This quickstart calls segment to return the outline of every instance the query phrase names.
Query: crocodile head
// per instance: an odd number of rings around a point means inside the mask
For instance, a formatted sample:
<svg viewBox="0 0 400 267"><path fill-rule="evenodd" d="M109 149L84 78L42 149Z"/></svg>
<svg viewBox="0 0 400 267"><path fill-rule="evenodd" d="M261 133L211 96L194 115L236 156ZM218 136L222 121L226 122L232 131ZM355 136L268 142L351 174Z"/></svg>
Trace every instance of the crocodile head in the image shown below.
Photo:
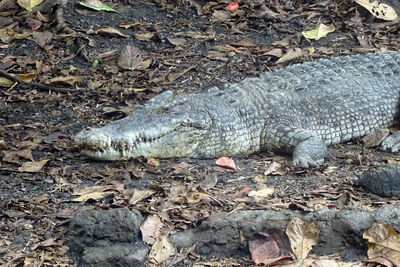
<svg viewBox="0 0 400 267"><path fill-rule="evenodd" d="M161 158L184 157L196 157L198 153L198 147L207 136L212 125L212 120L209 114L202 104L195 101L188 101L185 97L177 96L173 96L172 92L167 91L150 100L147 104L137 110L130 115L120 120L112 122L104 126L104 127L82 131L75 136L75 142L80 149L81 153L91 158L102 160L121 160L140 156Z"/></svg>

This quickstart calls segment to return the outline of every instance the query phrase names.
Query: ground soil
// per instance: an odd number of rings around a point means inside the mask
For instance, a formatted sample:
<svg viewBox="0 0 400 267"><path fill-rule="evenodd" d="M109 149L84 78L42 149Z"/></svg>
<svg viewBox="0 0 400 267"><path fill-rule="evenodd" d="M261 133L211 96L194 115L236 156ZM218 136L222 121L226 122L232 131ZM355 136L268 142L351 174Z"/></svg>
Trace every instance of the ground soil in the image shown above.
<svg viewBox="0 0 400 267"><path fill-rule="evenodd" d="M22 86L18 83L0 88L0 235L0 263L15 266L31 263L49 265L73 265L77 263L68 256L64 240L65 227L72 216L81 210L127 207L138 209L143 215L157 214L168 224L171 231L194 227L210 216L222 211L229 212L238 209L289 209L311 211L324 208L340 209L345 206L378 207L388 204L399 204L398 199L378 197L353 184L354 178L363 171L399 161L400 156L382 152L375 148L365 148L361 139L330 147L326 161L321 167L307 170L292 167L290 156L262 152L234 157L238 170L230 170L217 167L214 159L134 159L122 162L96 162L81 156L73 141L73 135L88 126L99 126L123 117L160 92L171 89L176 94L200 92L211 86L233 82L284 66L325 57L400 49L398 24L375 19L365 10L351 1L328 1L311 4L306 1L239 1L239 10L232 12L222 9L230 2L190 1L127 1L107 2L119 12L96 12L83 7L73 0L45 11L28 13L18 6L2 12L2 16L12 20L14 37L1 39L0 69L13 74L33 73L32 82L56 87L71 88L75 91L66 93L43 90L36 86ZM140 48L142 65L129 70L117 66L120 54L126 44ZM336 31L319 40L308 40L302 36L301 31L312 29L320 22L335 25ZM76 191L101 185L102 197L76 201ZM43 44L34 36L30 19L41 21L41 27L36 32L51 32L52 38ZM274 189L274 193L260 200L247 196L247 192L260 190L266 185ZM206 255L189 257L188 262L207 261ZM100 30L111 26L125 36ZM135 192L150 192L146 198L136 198ZM239 264L250 261L248 257L234 260ZM63 10L62 16L56 14L56 10ZM25 34L21 40L16 34Z"/></svg>

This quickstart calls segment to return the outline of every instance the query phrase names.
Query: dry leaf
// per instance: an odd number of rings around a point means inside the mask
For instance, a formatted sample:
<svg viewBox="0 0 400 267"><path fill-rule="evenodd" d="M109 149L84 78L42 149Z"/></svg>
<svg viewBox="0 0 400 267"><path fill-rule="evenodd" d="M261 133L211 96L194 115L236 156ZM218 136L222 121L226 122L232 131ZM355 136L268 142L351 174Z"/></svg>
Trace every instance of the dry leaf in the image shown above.
<svg viewBox="0 0 400 267"><path fill-rule="evenodd" d="M42 47L43 47L47 44L49 44L52 39L53 35L52 33L48 31L43 31L45 32L33 32L32 35L33 40Z"/></svg>
<svg viewBox="0 0 400 267"><path fill-rule="evenodd" d="M377 0L355 0L356 2L367 9L371 14L380 19L382 19L388 21L393 21L397 19L398 18L398 14L397 14L395 9L388 5Z"/></svg>
<svg viewBox="0 0 400 267"><path fill-rule="evenodd" d="M259 44L256 43L249 39L242 39L236 42L231 44L231 46L236 47L245 47L249 48L254 47L259 47Z"/></svg>
<svg viewBox="0 0 400 267"><path fill-rule="evenodd" d="M371 260L371 258L381 257L385 258L389 260L396 266L400 266L400 237L398 233L390 226L384 223L374 223L371 227L364 232L363 238L368 240L368 256Z"/></svg>
<svg viewBox="0 0 400 267"><path fill-rule="evenodd" d="M290 38L289 37L285 37L285 38L279 41L276 41L272 42L272 45L278 45L285 46L283 47L289 46L290 42Z"/></svg>
<svg viewBox="0 0 400 267"><path fill-rule="evenodd" d="M265 264L271 264L282 259L290 259L290 242L286 234L282 230L278 229L269 229L259 233L254 234L250 239L248 243L250 252L253 260L256 264L264 263Z"/></svg>
<svg viewBox="0 0 400 267"><path fill-rule="evenodd" d="M226 157L221 157L217 159L216 164L217 166L224 167L226 168L235 170L236 168L235 162L234 162L232 158Z"/></svg>
<svg viewBox="0 0 400 267"><path fill-rule="evenodd" d="M71 86L75 85L75 84L83 81L83 76L76 76L66 75L68 76L63 76L55 77L49 80L48 83L49 85L56 86Z"/></svg>
<svg viewBox="0 0 400 267"><path fill-rule="evenodd" d="M146 219L142 224L140 227L141 232L143 241L149 244L153 245L160 235L161 234L161 230L164 225L161 220L157 215L151 215L146 218Z"/></svg>
<svg viewBox="0 0 400 267"><path fill-rule="evenodd" d="M298 259L305 259L308 255L314 245L317 243L320 230L318 226L315 222L311 222L295 217L289 223L287 227L286 232L291 242L291 246L292 250Z"/></svg>
<svg viewBox="0 0 400 267"><path fill-rule="evenodd" d="M295 48L293 49L289 49L286 54L283 55L276 63L276 64L280 64L294 59L297 58L304 56L304 52L299 48Z"/></svg>
<svg viewBox="0 0 400 267"><path fill-rule="evenodd" d="M187 72L192 69L196 67L194 66L192 66L184 70L178 72L170 73L167 75L167 80L170 82L172 82L182 76Z"/></svg>
<svg viewBox="0 0 400 267"><path fill-rule="evenodd" d="M181 38L169 38L168 36L167 40L173 45L178 47L185 46L187 42L186 41L185 39Z"/></svg>
<svg viewBox="0 0 400 267"><path fill-rule="evenodd" d="M274 195L274 187L268 187L261 189L257 191L250 191L248 194L249 197L253 197L256 201L256 202L260 202L271 196L273 193Z"/></svg>
<svg viewBox="0 0 400 267"><path fill-rule="evenodd" d="M154 194L156 191L151 189L143 190L134 189L133 193L129 201L129 204L133 205L144 199L145 199L150 196Z"/></svg>
<svg viewBox="0 0 400 267"><path fill-rule="evenodd" d="M231 17L231 15L226 11L218 10L214 10L213 14L212 15L212 20L218 22L224 22L230 19Z"/></svg>
<svg viewBox="0 0 400 267"><path fill-rule="evenodd" d="M76 192L75 192L71 195L83 195L92 193L97 192L103 192L109 190L111 190L115 187L112 185L107 185L103 186L93 186L85 187Z"/></svg>
<svg viewBox="0 0 400 267"><path fill-rule="evenodd" d="M142 41L148 41L152 39L155 35L156 34L151 32L147 32L145 33L138 33L134 34L134 37L139 40Z"/></svg>
<svg viewBox="0 0 400 267"><path fill-rule="evenodd" d="M20 6L28 11L32 11L32 8L36 6L41 4L44 1L42 0L17 0L17 2Z"/></svg>
<svg viewBox="0 0 400 267"><path fill-rule="evenodd" d="M360 267L364 266L362 263L346 262L334 259L326 259L326 257L322 257L314 259L314 258L301 259L291 263L287 263L283 265L273 265L276 267L306 267L304 266L311 267Z"/></svg>
<svg viewBox="0 0 400 267"><path fill-rule="evenodd" d="M232 2L230 3L226 6L224 8L225 10L230 11L236 11L239 7L239 6L238 2Z"/></svg>
<svg viewBox="0 0 400 267"><path fill-rule="evenodd" d="M374 147L379 145L389 134L390 133L389 129L374 129L373 132L366 136L362 139L366 148Z"/></svg>
<svg viewBox="0 0 400 267"><path fill-rule="evenodd" d="M264 173L265 177L266 176L270 174L274 174L281 168L281 164L277 162L273 161L275 162L273 162L269 165L267 169Z"/></svg>
<svg viewBox="0 0 400 267"><path fill-rule="evenodd" d="M305 38L309 39L313 39L318 40L322 38L327 36L330 33L335 31L335 26L332 24L328 26L322 23L321 23L314 29L306 31L303 31L302 34Z"/></svg>
<svg viewBox="0 0 400 267"><path fill-rule="evenodd" d="M96 34L102 33L113 34L118 35L122 37L128 38L131 36L122 33L122 32L112 27L106 27L104 28L100 28L95 31Z"/></svg>
<svg viewBox="0 0 400 267"><path fill-rule="evenodd" d="M21 172L30 172L32 173L39 172L49 160L48 159L44 159L46 160L28 162L23 163L22 166L18 168L18 171Z"/></svg>
<svg viewBox="0 0 400 267"><path fill-rule="evenodd" d="M148 256L150 260L154 260L156 264L160 264L168 259L172 256L176 254L176 250L175 247L169 240L166 236L163 236L157 240L152 247L150 252Z"/></svg>
<svg viewBox="0 0 400 267"><path fill-rule="evenodd" d="M74 199L72 199L72 201L81 202L85 202L90 199L97 200L102 199L110 195L112 195L112 193L108 192L93 192L91 193L85 194L78 197Z"/></svg>
<svg viewBox="0 0 400 267"><path fill-rule="evenodd" d="M118 66L119 66L123 69L128 70L132 70L137 68L142 65L143 62L140 49L134 46L128 45L126 46L125 46L121 52L120 58L119 58L118 62Z"/></svg>
<svg viewBox="0 0 400 267"><path fill-rule="evenodd" d="M79 4L88 8L98 11L108 11L117 12L116 10L106 5L100 1L98 0L86 0L84 1L80 1Z"/></svg>

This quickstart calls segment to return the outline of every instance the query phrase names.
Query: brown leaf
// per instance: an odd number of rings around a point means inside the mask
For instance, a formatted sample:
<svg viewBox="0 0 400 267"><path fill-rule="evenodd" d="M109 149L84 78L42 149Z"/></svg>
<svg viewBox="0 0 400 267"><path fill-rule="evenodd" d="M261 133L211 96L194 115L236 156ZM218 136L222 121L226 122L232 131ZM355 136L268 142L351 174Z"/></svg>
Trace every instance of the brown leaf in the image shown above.
<svg viewBox="0 0 400 267"><path fill-rule="evenodd" d="M370 260L366 260L363 262L372 263L373 263L387 267L395 267L392 262L391 263L388 259L381 257L375 257L377 258L368 259Z"/></svg>
<svg viewBox="0 0 400 267"><path fill-rule="evenodd" d="M43 32L33 32L32 35L33 40L38 43L41 47L43 47L47 44L49 44L52 39L53 35L51 32L47 31Z"/></svg>
<svg viewBox="0 0 400 267"><path fill-rule="evenodd" d="M133 205L134 204L138 203L138 202L147 198L155 193L156 191L151 189L143 190L134 189L131 197L129 200L129 204Z"/></svg>
<svg viewBox="0 0 400 267"><path fill-rule="evenodd" d="M250 197L252 197L257 201L255 202L259 202L263 201L269 197L273 194L274 194L274 187L266 187L256 191L253 190L248 193L249 198Z"/></svg>
<svg viewBox="0 0 400 267"><path fill-rule="evenodd" d="M295 217L289 223L287 227L286 232L291 242L291 247L294 253L298 259L305 259L308 255L314 245L317 243L320 230L318 226L315 222L311 222Z"/></svg>
<svg viewBox="0 0 400 267"><path fill-rule="evenodd" d="M224 167L230 169L236 170L236 166L235 163L232 158L226 157L221 157L217 159L216 164L217 166Z"/></svg>
<svg viewBox="0 0 400 267"><path fill-rule="evenodd" d="M23 163L22 166L18 168L18 171L21 172L30 172L32 173L39 172L49 160L48 159L44 159L46 160L28 162Z"/></svg>
<svg viewBox="0 0 400 267"><path fill-rule="evenodd" d="M119 58L118 62L118 66L119 66L123 69L128 70L132 70L137 68L142 65L143 62L140 49L134 46L128 45L126 46L125 46L121 52L120 58Z"/></svg>
<svg viewBox="0 0 400 267"><path fill-rule="evenodd" d="M185 46L187 42L186 41L185 39L181 38L169 38L168 36L167 40L173 45L178 47Z"/></svg>
<svg viewBox="0 0 400 267"><path fill-rule="evenodd" d="M161 230L164 225L161 220L157 215L151 215L146 218L146 219L142 224L140 227L141 232L143 241L149 244L154 244L156 240L157 240L161 233Z"/></svg>
<svg viewBox="0 0 400 267"><path fill-rule="evenodd" d="M257 264L263 263L264 264L271 264L278 261L282 259L290 259L290 243L288 238L282 230L278 229L269 229L259 233L254 234L250 239L248 243L249 244L249 248L253 261Z"/></svg>
<svg viewBox="0 0 400 267"><path fill-rule="evenodd" d="M176 254L176 250L174 245L170 242L167 236L161 236L154 244L152 247L150 252L148 256L150 260L155 261L154 263L159 264L160 264L170 258L171 256Z"/></svg>
<svg viewBox="0 0 400 267"><path fill-rule="evenodd" d="M371 227L364 232L363 238L368 240L368 256L371 260L371 258L381 257L385 258L389 260L396 266L400 266L400 237L398 233L390 226L384 223L374 223Z"/></svg>
<svg viewBox="0 0 400 267"><path fill-rule="evenodd" d="M31 149L23 149L18 151L6 150L5 150L1 152L4 154L2 161L7 162L21 164L19 158L21 157L29 160L34 161Z"/></svg>
<svg viewBox="0 0 400 267"><path fill-rule="evenodd" d="M36 31L37 30L41 27L42 23L41 21L37 19L30 18L26 20L28 21L26 22L29 27L30 27L32 31Z"/></svg>
<svg viewBox="0 0 400 267"><path fill-rule="evenodd" d="M280 64L285 62L290 61L297 58L305 56L304 55L304 53L302 49L300 48L295 48L293 49L289 49L286 54L283 55L276 63L276 64Z"/></svg>
<svg viewBox="0 0 400 267"><path fill-rule="evenodd" d="M83 76L76 76L66 75L68 76L63 76L55 77L49 80L48 79L48 84L54 86L71 86L75 85L75 84L83 81Z"/></svg>
<svg viewBox="0 0 400 267"><path fill-rule="evenodd" d="M242 39L236 42L231 44L231 46L236 47L241 47L252 48L257 47L260 45L256 43L249 39Z"/></svg>
<svg viewBox="0 0 400 267"><path fill-rule="evenodd" d="M78 195L80 196L72 200L74 201L79 202L85 202L90 199L96 200L103 199L103 198L113 194L112 192L106 192L106 191L114 189L114 185L107 185L105 186L94 186L86 187L82 189L77 192L73 193L73 195Z"/></svg>
<svg viewBox="0 0 400 267"><path fill-rule="evenodd" d="M213 14L212 15L212 20L218 22L224 22L230 19L231 17L230 13L226 11L218 10L214 10Z"/></svg>
<svg viewBox="0 0 400 267"><path fill-rule="evenodd" d="M374 129L373 132L366 136L362 139L366 148L374 147L379 145L389 134L390 133L389 129Z"/></svg>
<svg viewBox="0 0 400 267"><path fill-rule="evenodd" d="M277 162L273 161L275 162L273 162L269 165L267 169L264 173L265 177L266 176L270 174L274 174L281 168L281 164Z"/></svg>
<svg viewBox="0 0 400 267"><path fill-rule="evenodd" d="M194 66L192 66L184 70L177 72L173 73L169 73L167 76L167 80L170 82L173 82L174 81L185 74L185 73L194 68L196 67Z"/></svg>
<svg viewBox="0 0 400 267"><path fill-rule="evenodd" d="M147 32L145 33L138 33L134 34L134 37L139 40L142 41L148 41L152 39L155 35L155 33L151 32Z"/></svg>
<svg viewBox="0 0 400 267"><path fill-rule="evenodd" d="M122 37L128 38L131 36L122 33L122 32L112 27L106 27L104 28L100 28L95 31L96 34L103 33L109 34L118 35Z"/></svg>

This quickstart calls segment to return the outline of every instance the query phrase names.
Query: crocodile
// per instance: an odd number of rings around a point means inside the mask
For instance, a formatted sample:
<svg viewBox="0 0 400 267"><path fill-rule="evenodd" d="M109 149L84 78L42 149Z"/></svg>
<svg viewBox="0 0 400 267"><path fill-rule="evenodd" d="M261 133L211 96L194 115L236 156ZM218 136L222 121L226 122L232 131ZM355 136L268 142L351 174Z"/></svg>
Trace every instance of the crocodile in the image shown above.
<svg viewBox="0 0 400 267"><path fill-rule="evenodd" d="M375 170L369 171L364 171L356 180L357 184L365 188L369 191L377 195L384 197L400 197L400 163L395 165L389 165Z"/></svg>
<svg viewBox="0 0 400 267"><path fill-rule="evenodd" d="M322 165L328 145L342 142L369 134L375 129L390 127L398 123L400 87L400 51L387 51L362 55L340 56L292 65L275 71L262 73L259 77L247 78L236 84L227 83L219 88L215 86L196 94L183 94L175 95L170 91L166 91L154 97L127 117L110 123L102 127L82 131L75 136L75 141L83 155L100 160L122 160L141 156L159 158L189 157L194 158L214 158L264 150L292 153L294 165L306 168ZM400 148L400 134L392 134L381 143L383 149L397 152Z"/></svg>

